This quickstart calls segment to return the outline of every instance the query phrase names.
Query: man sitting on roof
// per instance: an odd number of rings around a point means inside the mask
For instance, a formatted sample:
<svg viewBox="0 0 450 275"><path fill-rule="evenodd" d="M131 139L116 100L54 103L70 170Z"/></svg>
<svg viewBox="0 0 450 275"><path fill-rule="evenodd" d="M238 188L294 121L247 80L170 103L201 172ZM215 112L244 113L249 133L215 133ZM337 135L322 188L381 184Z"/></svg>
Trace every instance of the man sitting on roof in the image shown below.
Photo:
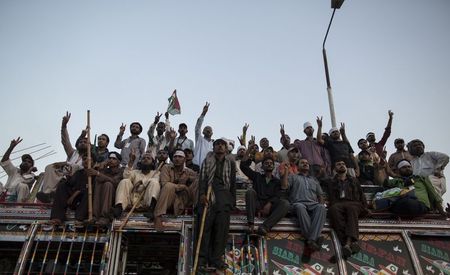
<svg viewBox="0 0 450 275"><path fill-rule="evenodd" d="M159 170L155 170L155 163L151 153L144 153L138 165L138 169L132 169L136 156L133 149L130 154L128 165L124 172L124 179L119 184L116 190L115 206L112 209L112 214L117 218L121 216L123 210L134 203L138 203L137 206L149 207L149 211L144 215L153 221L154 210L160 191L159 174ZM138 202L136 201L144 191L143 201Z"/></svg>
<svg viewBox="0 0 450 275"><path fill-rule="evenodd" d="M82 168L78 170L72 175L64 176L57 185L50 215L50 223L54 225L61 225L66 219L66 210L68 207L75 210L75 214L76 224L82 224L88 216L88 194L87 190L88 176L94 176L97 174L97 170L87 168L88 159L86 155L82 155Z"/></svg>
<svg viewBox="0 0 450 275"><path fill-rule="evenodd" d="M385 187L390 188L398 187L399 188L408 188L414 190L408 194L410 195L405 195L397 199L390 208L391 212L401 217L410 218L418 217L427 213L431 210L436 210L443 215L445 215L442 206L442 198L436 192L428 178L423 176L413 175L413 169L410 162L407 160L401 160L397 165L397 170L400 176L400 177L385 182Z"/></svg>
<svg viewBox="0 0 450 275"><path fill-rule="evenodd" d="M8 176L7 182L4 187L1 183L0 186L0 193L4 193L7 197L7 200L20 202L24 202L28 197L30 193L30 189L35 180L35 176L32 172L36 171L36 168L34 166L34 161L31 155L27 154L21 155L22 162L18 168L14 167L10 159L10 155L15 147L23 140L19 137L16 139L11 141L10 145L2 157L0 165L4 169Z"/></svg>
<svg viewBox="0 0 450 275"><path fill-rule="evenodd" d="M184 151L180 150L176 150L173 157L173 163L165 165L161 169L160 181L161 187L160 195L156 205L154 216L155 216L155 226L158 230L163 228L161 217L162 215L166 214L168 209L173 208L174 215L181 215L187 207L192 206L194 201L195 189L198 174L184 165L185 157Z"/></svg>
<svg viewBox="0 0 450 275"><path fill-rule="evenodd" d="M410 153L412 155L411 164L413 170L413 174L421 176L428 177L430 181L433 185L437 192L441 195L445 193L446 189L446 180L443 173L444 170L449 161L449 156L446 154L438 152L424 152L425 145L420 139L416 139L409 142L407 146Z"/></svg>
<svg viewBox="0 0 450 275"><path fill-rule="evenodd" d="M253 182L253 188L248 189L245 196L246 202L247 220L250 233L254 231L254 220L257 209L268 216L263 223L258 229L258 234L262 235L266 235L268 231L280 221L287 213L289 209L289 203L286 199L282 199L282 190L280 178L273 176L274 165L274 161L272 157L266 157L262 162L263 174L254 171L250 168L251 160L248 159L249 154L255 154L253 145L248 147L252 147L246 153L240 164L240 168L245 175Z"/></svg>
<svg viewBox="0 0 450 275"><path fill-rule="evenodd" d="M85 136L86 131L82 131L80 136L75 143L75 148L72 147L67 129L67 125L72 115L66 111L66 115L62 118L61 133L61 141L67 156L67 160L63 162L54 163L46 166L41 188L36 196L39 201L46 203L50 203L54 196L58 183L64 176L73 174L78 170L82 168L82 155L87 154L87 139Z"/></svg>

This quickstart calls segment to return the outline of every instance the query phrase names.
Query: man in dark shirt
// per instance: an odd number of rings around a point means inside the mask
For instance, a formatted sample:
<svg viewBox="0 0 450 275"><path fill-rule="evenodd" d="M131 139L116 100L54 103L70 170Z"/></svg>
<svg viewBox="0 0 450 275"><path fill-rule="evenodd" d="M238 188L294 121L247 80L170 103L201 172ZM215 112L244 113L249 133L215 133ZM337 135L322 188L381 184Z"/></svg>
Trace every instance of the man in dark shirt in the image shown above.
<svg viewBox="0 0 450 275"><path fill-rule="evenodd" d="M359 232L358 218L367 214L367 202L360 186L356 179L348 175L347 174L347 168L344 160L337 160L334 165L335 177L330 180L328 184L328 193L329 205L328 212L331 226L337 235L342 247L342 252L345 258L349 257L360 250L358 243L359 236Z"/></svg>
<svg viewBox="0 0 450 275"><path fill-rule="evenodd" d="M321 144L327 148L330 154L332 166L338 160L342 160L346 163L347 171L352 177L357 177L359 174L359 168L355 158L353 154L354 152L349 142L345 137L345 127L342 122L340 130L336 127L331 128L329 132L329 137L325 137L325 140L322 136L322 118L317 118L318 129L317 136L317 143ZM342 133L342 139L340 138Z"/></svg>
<svg viewBox="0 0 450 275"><path fill-rule="evenodd" d="M262 225L258 227L258 234L262 235L266 235L276 223L284 217L289 210L289 203L286 199L282 199L281 180L273 176L274 160L269 157L265 157L262 163L264 174L259 173L254 171L250 168L251 160L248 159L248 156L255 153L253 146L248 146L251 147L246 153L240 164L240 168L245 175L253 182L253 188L249 188L246 193L246 201L247 219L250 233L254 231L254 219L256 211L260 210L264 215L268 215Z"/></svg>
<svg viewBox="0 0 450 275"><path fill-rule="evenodd" d="M66 210L68 206L75 210L75 216L76 222L81 223L88 217L88 194L86 186L88 182L88 177L89 173L87 167L87 156L83 154L82 161L83 169L77 171L71 176L65 177L58 183L55 194L55 198L52 206L50 218L50 223L54 225L58 225L65 221L66 217Z"/></svg>
<svg viewBox="0 0 450 275"><path fill-rule="evenodd" d="M213 146L213 152L208 153L201 166L199 181L199 202L197 214L197 221L201 220L205 207L207 212L200 248L198 262L200 271L205 270L207 265L222 270L227 267L226 263L223 261L223 257L228 236L230 220L230 211L235 208L236 200L236 190L235 186L236 176L236 165L234 159L227 157L227 142L223 137L214 141ZM210 196L208 196L208 190L210 185L212 190Z"/></svg>

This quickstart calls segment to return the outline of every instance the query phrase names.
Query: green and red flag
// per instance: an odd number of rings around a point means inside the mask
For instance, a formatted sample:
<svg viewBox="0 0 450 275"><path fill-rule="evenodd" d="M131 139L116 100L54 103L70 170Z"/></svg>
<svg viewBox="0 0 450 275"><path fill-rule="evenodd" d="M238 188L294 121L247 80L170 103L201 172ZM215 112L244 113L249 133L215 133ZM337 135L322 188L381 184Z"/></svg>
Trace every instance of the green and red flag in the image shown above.
<svg viewBox="0 0 450 275"><path fill-rule="evenodd" d="M169 103L168 107L167 112L172 115L179 114L181 113L181 109L179 101L176 94L176 90L175 89L171 97L168 99Z"/></svg>

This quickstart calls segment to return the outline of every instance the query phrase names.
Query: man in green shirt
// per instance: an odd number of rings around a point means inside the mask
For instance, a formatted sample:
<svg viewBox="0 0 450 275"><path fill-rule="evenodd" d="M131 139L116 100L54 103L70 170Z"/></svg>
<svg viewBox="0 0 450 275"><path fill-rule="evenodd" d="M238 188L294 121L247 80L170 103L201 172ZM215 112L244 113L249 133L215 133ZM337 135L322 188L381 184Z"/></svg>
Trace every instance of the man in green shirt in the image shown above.
<svg viewBox="0 0 450 275"><path fill-rule="evenodd" d="M390 188L398 187L401 188L414 187L415 196L405 196L400 198L391 206L390 211L398 216L406 218L412 218L423 215L430 211L437 210L440 214L444 214L442 206L442 199L436 192L428 178L420 176L413 175L413 170L411 164L408 160L400 160L397 165L397 169L400 176L385 182L385 187Z"/></svg>

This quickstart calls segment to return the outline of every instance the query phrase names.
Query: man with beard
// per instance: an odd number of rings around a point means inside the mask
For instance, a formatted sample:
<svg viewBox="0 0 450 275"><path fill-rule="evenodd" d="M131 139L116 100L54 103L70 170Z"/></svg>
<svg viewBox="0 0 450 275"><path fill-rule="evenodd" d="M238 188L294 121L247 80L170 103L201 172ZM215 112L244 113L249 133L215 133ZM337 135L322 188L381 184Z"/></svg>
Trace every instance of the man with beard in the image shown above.
<svg viewBox="0 0 450 275"><path fill-rule="evenodd" d="M334 170L336 174L328 183L328 195L329 203L328 212L331 226L336 233L341 244L344 258L348 258L353 254L357 253L360 249L358 242L359 236L359 231L358 218L364 216L368 213L366 199L359 184L355 178L348 175L345 160L336 159L334 165Z"/></svg>
<svg viewBox="0 0 450 275"><path fill-rule="evenodd" d="M175 139L174 144L175 142L175 149L179 149L184 150L187 148L188 148L193 151L194 149L194 142L186 136L188 129L187 125L184 123L180 123L179 126L178 130L179 136Z"/></svg>
<svg viewBox="0 0 450 275"><path fill-rule="evenodd" d="M331 164L327 155L326 149L318 143L316 139L313 136L314 132L314 128L310 122L305 122L303 125L303 131L307 137L305 139L298 142L297 145L300 151L301 157L306 159L310 165L310 175L315 177L320 178L327 176L328 172L331 168Z"/></svg>
<svg viewBox="0 0 450 275"><path fill-rule="evenodd" d="M160 173L155 167L153 158L151 154L147 152L143 154L139 163L138 168L134 170L132 169L136 156L132 150L129 159L128 166L126 167L123 175L124 179L121 180L116 190L116 194L115 205L112 209L112 213L116 218L120 217L123 211L129 206L133 205L139 197L142 192L146 192L144 194L143 200L138 203L137 207L148 207L149 211L144 214L150 221L153 220L153 214L160 191L159 175Z"/></svg>
<svg viewBox="0 0 450 275"><path fill-rule="evenodd" d="M234 209L236 202L236 190L235 186L236 170L235 162L231 157L227 157L227 144L226 139L221 138L214 141L213 148L213 152L207 155L201 167L199 179L199 202L197 214L197 228L201 228L198 221L202 221L203 211L208 211L204 222L203 239L202 237L198 258L199 270L203 271L207 269L207 265L222 270L226 269L227 265L223 260L224 253L227 241L230 221L230 212ZM211 193L207 194L210 187Z"/></svg>
<svg viewBox="0 0 450 275"><path fill-rule="evenodd" d="M156 166L159 167L162 163L162 166L166 165L168 163L169 155L168 150L167 148L163 148L158 151L156 155Z"/></svg>
<svg viewBox="0 0 450 275"><path fill-rule="evenodd" d="M400 138L398 138L394 140L394 145L396 149L396 152L390 155L388 161L388 165L389 167L393 172L398 174L397 168L397 164L402 160L407 159L405 160L411 161L412 157L409 152L405 149L405 143L404 139Z"/></svg>
<svg viewBox="0 0 450 275"><path fill-rule="evenodd" d="M296 214L301 232L306 241L306 245L315 251L319 251L322 241L320 237L321 232L326 219L326 208L324 204L324 195L319 182L316 178L309 176L309 162L305 159L300 159L299 164L299 174L292 174L284 173L282 181L282 187L288 189L289 199L292 207ZM288 164L284 163L284 167Z"/></svg>
<svg viewBox="0 0 450 275"><path fill-rule="evenodd" d="M174 152L173 163L168 164L161 168L160 180L161 188L160 194L156 206L154 215L155 219L154 224L157 229L163 229L161 218L162 215L166 214L168 209L172 208L175 215L179 215L183 214L186 208L192 206L194 199L195 189L197 178L197 173L190 169L184 166L185 156L184 152L181 149Z"/></svg>
<svg viewBox="0 0 450 275"><path fill-rule="evenodd" d="M120 167L121 155L116 152L110 152L107 160L105 163L105 167L95 172L94 190L93 201L93 215L96 220L97 224L101 225L105 225L110 223L110 207L114 204L116 188L123 177L123 172L124 168Z"/></svg>
<svg viewBox="0 0 450 275"><path fill-rule="evenodd" d="M209 109L210 104L207 101L204 107L201 114L196 123L195 130L195 142L194 155L193 164L201 166L207 154L213 150L213 141L211 138L213 134L213 131L211 126L204 127L203 132L203 136L201 136L201 129L205 116Z"/></svg>
<svg viewBox="0 0 450 275"><path fill-rule="evenodd" d="M162 114L158 112L155 117L154 122L151 124L147 133L148 134L149 140L147 151L151 153L154 157L158 151L168 146L170 141L167 135L170 128L169 114L167 111L165 114L166 119L164 123L159 121ZM154 134L156 128L156 137Z"/></svg>
<svg viewBox="0 0 450 275"><path fill-rule="evenodd" d="M408 150L412 157L411 161L411 165L413 169L413 174L421 176L428 177L438 193L441 195L445 193L446 189L446 180L443 172L445 168L449 161L449 156L443 153L437 152L424 152L424 143L418 139L414 139L407 144Z"/></svg>
<svg viewBox="0 0 450 275"><path fill-rule="evenodd" d="M114 145L117 149L121 149L121 154L122 158L121 165L126 167L129 163L129 160L131 151L134 151L135 159L133 165L132 163L132 168L136 168L138 161L140 161L142 156L145 152L146 142L144 139L139 137L139 135L142 131L142 125L138 122L132 122L130 128L131 136L124 140L121 139L125 131L126 127L127 126L122 123L120 130L115 142Z"/></svg>
<svg viewBox="0 0 450 275"><path fill-rule="evenodd" d="M34 166L34 161L31 155L27 154L21 155L22 162L18 168L14 167L10 159L10 155L14 149L22 140L19 136L17 139L11 141L9 148L7 149L2 158L0 164L8 176L5 186L0 185L0 194L6 191L7 200L22 202L26 201L30 193L30 189L35 180L35 176L32 172L36 170Z"/></svg>
<svg viewBox="0 0 450 275"><path fill-rule="evenodd" d="M336 127L331 128L329 132L329 136L322 137L322 117L318 117L317 120L318 127L317 138L318 143L321 144L327 148L330 154L331 160L333 167L337 160L344 160L348 174L356 178L359 174L359 169L358 164L353 154L354 152L350 144L346 139L342 140L340 135L344 136L345 132L345 127L343 123L341 123L341 128L339 129Z"/></svg>
<svg viewBox="0 0 450 275"><path fill-rule="evenodd" d="M265 236L277 222L286 215L289 209L289 202L282 198L282 191L281 182L277 177L273 176L274 164L273 158L269 157L265 157L262 163L263 174L254 171L248 166L252 163L248 156L255 153L253 148L248 150L241 162L240 167L242 171L253 183L253 188L248 189L245 196L246 202L247 219L249 232L254 232L254 218L257 210L261 211L262 215L268 216L265 220L262 225L258 227L258 234Z"/></svg>
<svg viewBox="0 0 450 275"><path fill-rule="evenodd" d="M87 153L88 142L85 136L86 131L83 131L81 135L77 140L75 144L75 148L72 147L67 129L67 125L72 115L66 111L66 115L62 118L61 133L61 141L67 156L67 160L64 162L54 163L46 166L42 182L41 190L36 196L39 201L46 203L50 203L52 200L58 184L61 179L65 176L69 176L78 170L82 168L82 156Z"/></svg>
<svg viewBox="0 0 450 275"><path fill-rule="evenodd" d="M413 175L413 169L410 162L407 160L401 160L397 165L397 170L399 174L399 178L392 179L386 182L385 187L390 188L398 187L401 188L407 188L414 187L414 196L404 196L397 199L390 208L390 211L396 215L405 218L413 218L421 216L427 213L431 210L436 210L440 213L445 216L442 206L442 198L436 192L428 178L417 175Z"/></svg>

